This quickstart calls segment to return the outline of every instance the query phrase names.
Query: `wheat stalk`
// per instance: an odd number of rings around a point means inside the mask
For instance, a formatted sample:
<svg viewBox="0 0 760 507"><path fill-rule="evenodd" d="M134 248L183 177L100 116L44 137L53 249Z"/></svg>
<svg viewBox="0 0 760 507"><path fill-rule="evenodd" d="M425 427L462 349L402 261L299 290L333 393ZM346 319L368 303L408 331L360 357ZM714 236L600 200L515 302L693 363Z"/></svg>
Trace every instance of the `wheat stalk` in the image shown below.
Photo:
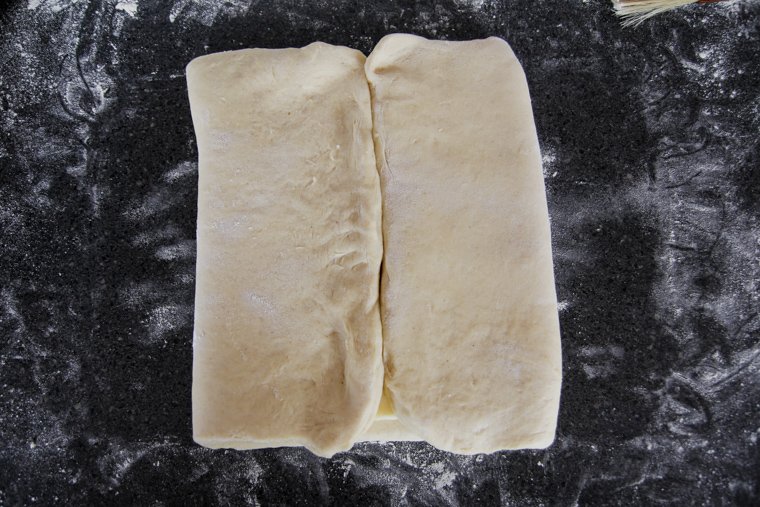
<svg viewBox="0 0 760 507"><path fill-rule="evenodd" d="M612 0L613 6L617 15L621 17L623 26L637 26L647 19L666 11L685 5L695 3L712 3L722 0Z"/></svg>

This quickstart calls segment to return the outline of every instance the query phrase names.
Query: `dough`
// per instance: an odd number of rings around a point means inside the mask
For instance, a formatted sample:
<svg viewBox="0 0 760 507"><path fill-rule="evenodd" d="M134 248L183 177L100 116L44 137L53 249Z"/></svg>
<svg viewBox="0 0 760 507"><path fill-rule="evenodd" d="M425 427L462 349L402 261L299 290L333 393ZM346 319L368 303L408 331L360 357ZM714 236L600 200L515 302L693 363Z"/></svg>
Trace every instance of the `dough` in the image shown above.
<svg viewBox="0 0 760 507"><path fill-rule="evenodd" d="M520 65L506 42L495 38L465 42L430 41L412 35L391 35L382 39L365 63L372 94L375 146L381 178L385 248L381 290L381 311L384 339L385 383L400 425L443 450L469 454L507 449L548 447L554 437L561 383L561 355L548 216L538 145L527 85Z"/></svg>
<svg viewBox="0 0 760 507"><path fill-rule="evenodd" d="M189 63L187 73L191 109L199 148L198 244L192 401L194 440L207 447L252 448L303 445L322 457L350 448L372 421L380 401L383 379L382 344L378 305L378 283L382 248L379 180L373 152L369 90L363 70L364 56L358 51L316 42L302 49L254 49L207 55Z"/></svg>
<svg viewBox="0 0 760 507"><path fill-rule="evenodd" d="M368 429L361 435L360 440L365 441L379 441L383 442L392 441L414 441L422 439L399 421L396 415L388 391L384 390L378 410L372 423Z"/></svg>
<svg viewBox="0 0 760 507"><path fill-rule="evenodd" d="M361 436L361 441L375 441L379 442L400 441L420 441L422 438L410 431L406 426L399 422L396 417L383 419L376 419L366 431Z"/></svg>

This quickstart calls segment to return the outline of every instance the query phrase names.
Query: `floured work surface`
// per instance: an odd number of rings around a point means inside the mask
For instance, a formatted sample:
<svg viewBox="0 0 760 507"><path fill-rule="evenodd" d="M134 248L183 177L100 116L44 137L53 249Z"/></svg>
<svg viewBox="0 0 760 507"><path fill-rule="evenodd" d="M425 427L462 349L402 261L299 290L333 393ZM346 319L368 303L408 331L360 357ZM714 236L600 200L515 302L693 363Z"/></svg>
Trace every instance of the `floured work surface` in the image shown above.
<svg viewBox="0 0 760 507"><path fill-rule="evenodd" d="M193 428L195 441L209 447L253 448L302 444L320 456L348 449L373 419L381 395L383 378L381 333L377 300L379 269L382 253L379 182L373 152L369 95L361 52L316 42L302 49L236 51L205 56L190 62L187 73L192 114L199 148L199 208L193 379Z"/></svg>
<svg viewBox="0 0 760 507"><path fill-rule="evenodd" d="M561 381L561 358L548 217L537 141L526 80L512 50L500 39L465 42L430 41L410 35L392 35L382 39L366 62L367 74L373 93L374 132L383 194L383 229L385 245L381 300L384 341L385 379L399 422L438 448L460 453L490 452L501 449L548 446L554 437Z"/></svg>

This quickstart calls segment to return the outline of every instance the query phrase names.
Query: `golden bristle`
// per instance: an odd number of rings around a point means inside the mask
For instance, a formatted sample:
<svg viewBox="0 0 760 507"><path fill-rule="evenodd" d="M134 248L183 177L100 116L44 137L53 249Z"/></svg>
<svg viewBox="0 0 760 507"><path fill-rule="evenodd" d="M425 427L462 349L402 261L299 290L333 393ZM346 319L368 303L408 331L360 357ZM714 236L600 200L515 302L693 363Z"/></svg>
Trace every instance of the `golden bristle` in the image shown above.
<svg viewBox="0 0 760 507"><path fill-rule="evenodd" d="M660 13L685 5L698 2L701 0L612 0L616 14L621 17L623 26L636 26L640 24L645 20Z"/></svg>

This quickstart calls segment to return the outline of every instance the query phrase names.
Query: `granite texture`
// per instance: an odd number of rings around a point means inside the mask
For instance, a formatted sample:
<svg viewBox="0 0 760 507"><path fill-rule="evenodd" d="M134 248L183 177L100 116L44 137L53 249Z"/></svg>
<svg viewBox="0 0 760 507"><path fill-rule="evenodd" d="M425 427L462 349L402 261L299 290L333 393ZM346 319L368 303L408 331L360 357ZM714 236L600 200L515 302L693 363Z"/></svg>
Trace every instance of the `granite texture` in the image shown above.
<svg viewBox="0 0 760 507"><path fill-rule="evenodd" d="M760 1L740 0L665 14L636 29L621 29L606 0L460 0L391 2L226 0L115 1L32 0L3 7L0 16L0 484L0 505L43 504L96 505L307 504L388 505L759 505L760 496ZM190 399L197 165L183 66L196 55L237 48L299 46L319 40L369 51L384 34L399 31L446 39L467 39L498 35L509 41L524 66L533 97L549 198L561 319L565 373L557 442L549 449L463 457L439 451L423 443L362 444L327 461L299 448L238 452L206 450L192 443Z"/></svg>

